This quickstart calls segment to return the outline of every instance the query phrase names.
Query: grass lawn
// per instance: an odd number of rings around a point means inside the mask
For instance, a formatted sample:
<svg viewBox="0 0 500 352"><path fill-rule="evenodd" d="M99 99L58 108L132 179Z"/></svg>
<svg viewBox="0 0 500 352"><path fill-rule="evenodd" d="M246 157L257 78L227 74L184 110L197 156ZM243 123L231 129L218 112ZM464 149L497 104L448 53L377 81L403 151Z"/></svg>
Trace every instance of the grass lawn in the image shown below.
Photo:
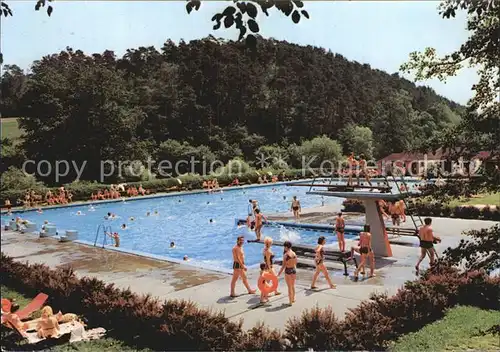
<svg viewBox="0 0 500 352"><path fill-rule="evenodd" d="M22 133L22 132L19 128L17 118L2 118L1 120L0 118L1 124L1 137L3 138L7 137L11 139L16 139L20 137Z"/></svg>
<svg viewBox="0 0 500 352"><path fill-rule="evenodd" d="M469 350L482 351L500 351L500 337L489 333L481 337L481 331L487 330L495 325L500 324L500 311L490 311L472 307L462 306L456 307L448 311L443 319L423 327L420 331L406 335L400 339L392 346L391 351L397 352L404 351L465 351Z"/></svg>
<svg viewBox="0 0 500 352"><path fill-rule="evenodd" d="M479 204L490 205L495 205L500 206L500 193L489 193L485 194L481 194L472 198L465 198L454 200L450 202L450 206L467 205L475 205Z"/></svg>
<svg viewBox="0 0 500 352"><path fill-rule="evenodd" d="M117 340L110 338L102 338L102 339L85 342L78 342L70 344L68 343L55 346L49 349L51 351L108 351L122 351L126 352L139 351L144 352L149 351L144 349L140 350L131 347ZM18 304L20 305L21 309L30 302L31 299L11 289L4 286L0 286L1 293L1 297L6 298L15 299ZM7 329L2 327L2 341L9 339L12 333L10 331L6 332ZM26 350L29 348L22 344L19 344L16 349L22 350ZM40 312L36 312L32 317L37 317ZM3 343L0 344L3 348ZM15 337L17 339L17 333Z"/></svg>

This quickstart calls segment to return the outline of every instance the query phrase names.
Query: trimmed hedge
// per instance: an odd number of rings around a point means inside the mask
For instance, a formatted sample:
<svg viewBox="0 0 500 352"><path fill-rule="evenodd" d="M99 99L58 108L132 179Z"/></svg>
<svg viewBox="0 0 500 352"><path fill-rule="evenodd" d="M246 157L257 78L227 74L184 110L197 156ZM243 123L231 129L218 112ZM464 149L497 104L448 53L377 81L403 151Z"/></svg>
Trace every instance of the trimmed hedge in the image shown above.
<svg viewBox="0 0 500 352"><path fill-rule="evenodd" d="M410 209L406 211L422 216L445 217L468 219L475 219L500 221L500 211L498 207L494 208L487 206L481 209L474 206L459 206L451 207L438 203L432 203L417 201L410 201ZM346 200L342 203L344 212L354 212L365 213L365 208L363 202L356 200Z"/></svg>
<svg viewBox="0 0 500 352"><path fill-rule="evenodd" d="M44 265L36 264L30 265L16 262L2 253L0 271L4 285L33 295L41 291L49 295L48 303L57 309L78 314L85 317L92 326L102 326L108 330L109 335L130 344L155 350L306 350L310 348L317 350L379 350L387 348L390 342L407 333L415 331L426 324L441 318L445 310L458 304L474 305L487 309L499 309L500 277L491 278L479 270L461 275L457 270L446 267L434 272L428 272L416 282L409 282L392 297L378 294L347 313L344 320L337 320L331 308L321 309L317 308L305 311L300 318L289 319L283 334L259 324L247 332L242 331L242 323L231 322L221 313L216 313L197 308L192 302L174 300L161 303L147 295L139 296L128 290L122 290L93 278L78 279L71 268L50 269Z"/></svg>

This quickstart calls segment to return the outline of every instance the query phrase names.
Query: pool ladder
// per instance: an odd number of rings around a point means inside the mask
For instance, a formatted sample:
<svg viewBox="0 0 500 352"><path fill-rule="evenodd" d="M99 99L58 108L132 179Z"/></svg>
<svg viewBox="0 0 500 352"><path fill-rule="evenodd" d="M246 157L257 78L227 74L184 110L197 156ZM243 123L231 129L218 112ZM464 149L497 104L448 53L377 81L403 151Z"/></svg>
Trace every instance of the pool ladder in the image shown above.
<svg viewBox="0 0 500 352"><path fill-rule="evenodd" d="M107 237L106 233L112 233L111 225L107 226L104 224L100 224L97 229L94 244L95 247L99 238L99 235L102 228L103 237L102 248L104 248L106 244L106 241Z"/></svg>

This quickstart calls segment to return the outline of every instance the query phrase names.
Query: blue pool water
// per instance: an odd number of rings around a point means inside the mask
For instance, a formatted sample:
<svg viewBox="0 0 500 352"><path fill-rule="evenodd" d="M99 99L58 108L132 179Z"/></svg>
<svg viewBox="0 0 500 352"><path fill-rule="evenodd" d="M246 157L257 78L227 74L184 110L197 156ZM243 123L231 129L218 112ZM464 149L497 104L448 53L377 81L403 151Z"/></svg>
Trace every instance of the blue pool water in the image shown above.
<svg viewBox="0 0 500 352"><path fill-rule="evenodd" d="M226 190L222 193L182 195L122 202L99 204L94 205L95 211L89 211L89 205L44 210L42 215L32 211L21 213L21 217L37 223L39 229L45 220L55 224L59 233L69 230L77 230L80 240L94 243L97 227L101 224L110 225L113 231L120 232L121 248L179 259L186 255L190 258L191 263L226 269L232 268L231 250L238 236L245 235L246 239L254 239L255 235L244 227L239 229L235 225L235 218L246 218L249 199L257 199L264 214L271 215L289 210L292 196L296 195L300 200L303 208L320 206L323 200L326 204L340 203L344 200L339 198L307 195L308 187L292 187L284 185L271 186ZM315 244L319 236L326 235L328 243L335 245L335 236L327 233L274 227L264 227L262 236L269 236L276 240L290 240L294 243ZM262 255L262 244L245 244L246 264L251 265L260 263ZM118 218L111 220L104 220L104 216L109 212L116 214ZM7 223L12 217L2 214L2 223ZM177 247L170 250L169 245L173 241ZM280 256L281 249L275 247L274 251ZM103 235L101 231L98 242L102 244ZM127 225L126 231L119 228L123 224ZM77 211L81 211L85 215L77 215ZM152 214L146 217L148 210ZM153 215L156 210L159 215ZM130 217L136 218L131 222ZM111 242L108 237L107 244Z"/></svg>
<svg viewBox="0 0 500 352"><path fill-rule="evenodd" d="M245 235L247 239L254 239L256 235L245 228L238 229L235 225L235 218L246 218L249 199L257 199L265 216L289 210L292 196L296 195L304 208L320 206L323 199L319 196L306 196L307 187L293 187L281 185L253 188L226 190L222 193L174 196L94 205L95 211L89 211L89 205L52 209L45 209L41 215L35 211L23 212L20 216L36 223L39 229L45 220L55 224L60 234L69 229L78 231L79 239L94 243L97 227L101 224L110 225L113 231L119 232L122 248L179 259L186 255L196 264L203 264L228 270L232 266L231 251L238 236ZM306 235L297 235L296 229L289 232L275 228L264 228L262 235L280 239L287 233L292 235L291 240L302 243L313 243L319 234L310 232ZM246 262L250 265L257 264L261 260L262 246L258 244L245 244ZM330 197L324 197L325 204L341 203L342 199ZM108 212L116 214L117 218L113 220L103 220ZM2 223L7 223L12 217L2 214ZM170 250L169 245L171 241L175 242L176 248ZM102 244L103 235L101 231L98 242ZM123 224L127 225L126 231L119 228ZM85 215L76 215L79 210ZM148 210L152 214L146 217ZM159 215L153 215L156 210ZM130 217L136 218L131 222ZM108 237L107 243L111 242Z"/></svg>

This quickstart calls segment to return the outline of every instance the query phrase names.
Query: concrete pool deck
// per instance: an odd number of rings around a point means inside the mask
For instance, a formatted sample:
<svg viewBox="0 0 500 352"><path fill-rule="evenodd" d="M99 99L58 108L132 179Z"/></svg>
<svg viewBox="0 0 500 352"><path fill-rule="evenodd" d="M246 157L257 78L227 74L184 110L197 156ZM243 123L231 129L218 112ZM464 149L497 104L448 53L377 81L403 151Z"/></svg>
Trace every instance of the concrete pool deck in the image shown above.
<svg viewBox="0 0 500 352"><path fill-rule="evenodd" d="M188 265L175 263L73 243L60 243L50 238L41 239L33 235L2 230L1 243L3 253L21 262L43 263L53 268L63 265L72 265L78 276L92 276L121 288L129 288L136 293L143 294L148 293L163 300L174 299L187 299L198 303L200 307L224 311L227 317L235 321L242 319L244 328L251 328L261 320L271 327L282 329L289 318L300 316L305 309L331 306L337 315L342 316L348 309L357 307L361 301L368 299L373 292L386 292L392 295L405 281L415 279L414 266L419 253L416 238L402 237L397 239L399 244L392 244L393 258L376 258L376 277L355 282L349 277L344 277L340 270L331 270L332 279L337 285L337 289L325 290L326 282L321 277L318 283L320 289L313 291L309 289L313 271L299 268L297 278L296 303L289 308L285 282L280 278L280 289L283 295L271 296L270 303L263 306L259 305L259 296L244 294L233 299L228 297L231 275L196 268ZM455 246L460 240L462 231L490 227L498 222L487 221L434 218L433 225L434 231L442 237L443 242L436 246L439 253L450 246ZM304 210L303 219L312 214L317 217L331 216L334 205ZM255 287L258 274L258 270L249 270L249 282ZM246 291L240 281L237 285L237 292L242 293ZM425 260L421 268L428 267ZM348 271L352 273L354 267L350 266ZM274 248L275 253L279 253L280 249Z"/></svg>

